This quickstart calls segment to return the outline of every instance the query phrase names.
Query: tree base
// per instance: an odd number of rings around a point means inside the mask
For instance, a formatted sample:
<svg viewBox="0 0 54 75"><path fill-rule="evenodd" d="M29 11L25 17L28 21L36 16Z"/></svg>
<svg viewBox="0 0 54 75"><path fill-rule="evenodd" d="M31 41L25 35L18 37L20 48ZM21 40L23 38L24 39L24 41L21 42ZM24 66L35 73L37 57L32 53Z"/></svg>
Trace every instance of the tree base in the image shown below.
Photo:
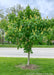
<svg viewBox="0 0 54 75"><path fill-rule="evenodd" d="M32 70L36 69L40 66L37 65L32 64L28 65L17 65L14 67L19 67L23 69L27 69Z"/></svg>

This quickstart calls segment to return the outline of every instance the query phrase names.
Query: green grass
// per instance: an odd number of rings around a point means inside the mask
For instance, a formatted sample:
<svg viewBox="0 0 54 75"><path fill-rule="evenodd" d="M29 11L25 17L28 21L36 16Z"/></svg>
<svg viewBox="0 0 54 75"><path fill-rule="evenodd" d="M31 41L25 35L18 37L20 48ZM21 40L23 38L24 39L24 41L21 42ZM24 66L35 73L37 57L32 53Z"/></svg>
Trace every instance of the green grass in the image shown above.
<svg viewBox="0 0 54 75"><path fill-rule="evenodd" d="M10 57L8 58L8 57L0 57L0 75L54 75L54 59L41 59L41 58L32 58L30 59L30 64L34 64L39 66L40 67L34 70L24 70L20 68L17 68L15 66L19 64L26 64L27 63L27 58L11 58ZM43 74L40 74L40 73L43 73ZM46 74L46 73L49 73L49 74ZM50 74L51 72L52 74ZM36 74L37 73L37 74ZM39 73L39 74L38 73ZM45 73L45 74L44 73Z"/></svg>
<svg viewBox="0 0 54 75"><path fill-rule="evenodd" d="M13 44L0 44L0 47L17 47L17 45Z"/></svg>
<svg viewBox="0 0 54 75"><path fill-rule="evenodd" d="M54 48L54 45L34 45L33 47L45 48Z"/></svg>
<svg viewBox="0 0 54 75"><path fill-rule="evenodd" d="M33 47L45 48L54 48L54 45L33 45ZM17 47L17 45L13 44L0 44L0 47Z"/></svg>

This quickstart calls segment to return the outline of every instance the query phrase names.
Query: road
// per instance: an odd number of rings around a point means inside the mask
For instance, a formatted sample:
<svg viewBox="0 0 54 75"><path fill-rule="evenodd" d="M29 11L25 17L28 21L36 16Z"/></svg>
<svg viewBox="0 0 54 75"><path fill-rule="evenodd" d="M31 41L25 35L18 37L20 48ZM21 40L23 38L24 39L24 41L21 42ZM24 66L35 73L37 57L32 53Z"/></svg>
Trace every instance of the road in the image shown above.
<svg viewBox="0 0 54 75"><path fill-rule="evenodd" d="M54 48L32 48L33 54L30 54L30 57L33 58L54 58ZM23 48L21 48L17 50L17 48L0 48L0 57L27 57L27 53L24 53Z"/></svg>

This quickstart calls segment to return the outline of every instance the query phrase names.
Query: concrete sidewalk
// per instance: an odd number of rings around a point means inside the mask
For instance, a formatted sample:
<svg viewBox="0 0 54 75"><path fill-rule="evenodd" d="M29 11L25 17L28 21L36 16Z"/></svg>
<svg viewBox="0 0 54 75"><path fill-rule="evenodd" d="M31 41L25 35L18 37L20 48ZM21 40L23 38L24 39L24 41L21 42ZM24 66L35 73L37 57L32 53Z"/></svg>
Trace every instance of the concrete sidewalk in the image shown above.
<svg viewBox="0 0 54 75"><path fill-rule="evenodd" d="M32 59L33 58L54 58L54 48L32 48L33 54L30 55ZM0 48L0 57L27 57L27 53L24 53L23 47L22 49L21 47L18 51L17 48Z"/></svg>

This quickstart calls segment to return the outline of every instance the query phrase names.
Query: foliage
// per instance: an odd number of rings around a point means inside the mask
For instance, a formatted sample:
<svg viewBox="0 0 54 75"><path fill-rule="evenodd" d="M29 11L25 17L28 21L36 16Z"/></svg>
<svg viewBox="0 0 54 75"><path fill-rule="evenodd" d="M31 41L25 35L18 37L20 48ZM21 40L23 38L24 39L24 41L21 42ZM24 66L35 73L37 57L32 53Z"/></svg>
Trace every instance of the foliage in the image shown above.
<svg viewBox="0 0 54 75"><path fill-rule="evenodd" d="M5 32L8 28L8 21L6 19L2 19L0 22L0 29L3 29Z"/></svg>
<svg viewBox="0 0 54 75"><path fill-rule="evenodd" d="M41 19L40 14L39 12L37 12L38 10L37 11L36 10L31 10L31 8L28 5L26 9L23 10L24 10L19 12L18 16L17 17L14 15L14 13L11 14L11 17L9 13L8 19L9 18L9 22L11 23L9 24L8 31L7 31L7 37L8 37L8 39L10 39L12 42L18 43L18 47L21 47L22 43L24 47L24 50L26 50L28 52L28 51L31 51L31 47L32 47L32 45L35 44L33 43L35 41L35 39L38 39L38 36L40 38L40 35L38 35L39 34L39 29L40 27L38 28L39 23L38 22L41 22L39 20L43 20ZM11 19L12 19L12 22ZM34 14L34 13L36 13ZM24 17L22 18L22 17ZM13 20L13 19L15 19ZM40 32L41 33L41 31ZM36 33L38 33L36 34ZM35 11L35 12L34 11ZM37 16L36 16L37 15ZM14 18L13 17L14 17ZM12 18L13 18L13 19ZM8 36L9 36L9 37ZM33 40L32 40L33 39Z"/></svg>
<svg viewBox="0 0 54 75"><path fill-rule="evenodd" d="M23 46L22 45L23 43L25 53L26 52L30 52L28 51L32 52L32 50L31 49L34 44L41 44L39 43L45 44L42 42L48 42L46 41L51 39L53 28L52 30L53 24L52 20L48 19L42 19L40 13L39 14L39 10L35 9L32 9L28 6L27 5L26 9L22 10L24 11L19 11L18 16L17 16L13 13L9 14L8 17L9 21L8 30L6 33L6 38L8 38L8 40L9 40L13 43L18 44L18 48Z"/></svg>

